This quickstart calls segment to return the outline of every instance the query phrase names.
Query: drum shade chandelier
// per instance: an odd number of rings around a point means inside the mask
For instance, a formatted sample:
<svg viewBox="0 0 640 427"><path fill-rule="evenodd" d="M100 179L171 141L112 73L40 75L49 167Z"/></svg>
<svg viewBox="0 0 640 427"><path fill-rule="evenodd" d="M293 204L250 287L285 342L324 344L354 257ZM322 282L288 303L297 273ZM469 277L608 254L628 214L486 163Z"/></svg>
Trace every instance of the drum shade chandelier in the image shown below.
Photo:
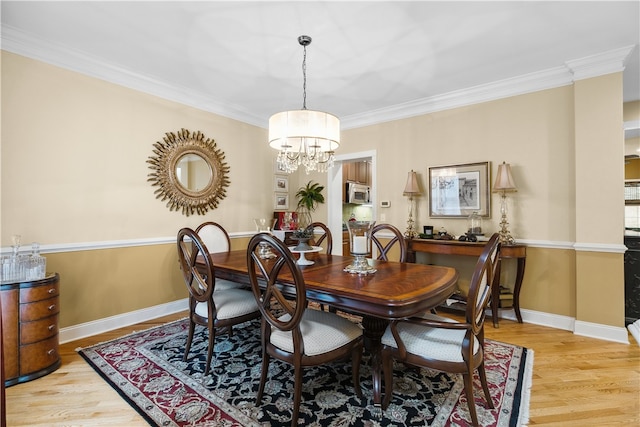
<svg viewBox="0 0 640 427"><path fill-rule="evenodd" d="M340 145L340 121L336 116L323 112L306 109L306 48L312 41L311 37L302 34L298 39L299 44L303 46L304 52L302 65L303 77L303 105L301 110L294 110L277 113L269 118L269 146L280 151L277 157L278 169L288 173L295 171L300 164L304 165L307 174L315 170L322 172L333 166L334 158L334 152Z"/></svg>

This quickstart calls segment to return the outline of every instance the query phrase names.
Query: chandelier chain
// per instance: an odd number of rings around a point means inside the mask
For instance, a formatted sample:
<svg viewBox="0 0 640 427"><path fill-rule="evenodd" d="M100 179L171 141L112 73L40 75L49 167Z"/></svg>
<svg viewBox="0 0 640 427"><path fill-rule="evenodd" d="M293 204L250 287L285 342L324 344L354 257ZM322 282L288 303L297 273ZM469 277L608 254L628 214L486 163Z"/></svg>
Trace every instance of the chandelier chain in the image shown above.
<svg viewBox="0 0 640 427"><path fill-rule="evenodd" d="M303 78L303 105L302 109L304 110L308 109L306 107L306 58L307 53L306 49L306 45L303 45L303 60L302 64Z"/></svg>

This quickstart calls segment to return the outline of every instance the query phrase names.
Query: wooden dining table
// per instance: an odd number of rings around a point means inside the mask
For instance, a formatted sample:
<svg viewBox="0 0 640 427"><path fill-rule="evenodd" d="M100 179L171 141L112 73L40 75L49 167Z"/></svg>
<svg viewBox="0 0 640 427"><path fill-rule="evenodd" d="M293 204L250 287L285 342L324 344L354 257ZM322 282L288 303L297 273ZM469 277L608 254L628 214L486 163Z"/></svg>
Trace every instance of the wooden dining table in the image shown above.
<svg viewBox="0 0 640 427"><path fill-rule="evenodd" d="M371 354L374 405L381 406L381 338L390 320L399 319L422 314L444 302L456 289L458 274L454 268L449 267L375 260L369 259L368 262L378 270L374 274L361 275L344 272L344 268L353 261L352 257L314 253L306 254L306 259L313 261L312 265L299 266L305 280L307 299L323 305L327 305L346 312L362 316L362 321L365 349ZM226 253L216 253L210 255L214 265L216 277L231 280L249 285L246 250L239 250ZM278 279L285 287L294 283L286 274L281 274Z"/></svg>

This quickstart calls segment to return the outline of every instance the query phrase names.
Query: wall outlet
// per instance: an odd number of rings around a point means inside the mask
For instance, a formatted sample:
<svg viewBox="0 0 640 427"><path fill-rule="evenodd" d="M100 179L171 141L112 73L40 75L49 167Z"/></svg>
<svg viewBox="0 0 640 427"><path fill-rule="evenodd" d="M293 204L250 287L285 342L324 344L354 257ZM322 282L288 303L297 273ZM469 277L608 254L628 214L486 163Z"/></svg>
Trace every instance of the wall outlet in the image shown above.
<svg viewBox="0 0 640 427"><path fill-rule="evenodd" d="M381 222L385 222L386 220L386 215L384 214L380 214L380 220Z"/></svg>

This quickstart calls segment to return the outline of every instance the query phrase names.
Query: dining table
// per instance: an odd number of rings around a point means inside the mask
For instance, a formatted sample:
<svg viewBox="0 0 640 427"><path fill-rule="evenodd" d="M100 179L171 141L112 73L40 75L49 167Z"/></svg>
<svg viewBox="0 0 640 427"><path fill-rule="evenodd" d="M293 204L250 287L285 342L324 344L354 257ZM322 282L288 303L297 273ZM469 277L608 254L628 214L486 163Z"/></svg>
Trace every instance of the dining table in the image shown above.
<svg viewBox="0 0 640 427"><path fill-rule="evenodd" d="M353 262L353 258L348 256L330 255L316 252L305 255L307 260L313 261L312 265L298 265L305 280L307 300L311 301L362 317L364 345L370 356L372 375L374 405L379 407L381 403L382 385L381 340L389 321L423 314L442 303L456 291L458 272L450 267L369 259L366 261L377 270L372 274L357 274L345 272L344 268ZM227 252L209 254L214 265L216 277L250 285L246 249ZM290 285L293 293L293 281L288 273L282 272L277 278L284 288ZM272 262L266 259L262 262Z"/></svg>

